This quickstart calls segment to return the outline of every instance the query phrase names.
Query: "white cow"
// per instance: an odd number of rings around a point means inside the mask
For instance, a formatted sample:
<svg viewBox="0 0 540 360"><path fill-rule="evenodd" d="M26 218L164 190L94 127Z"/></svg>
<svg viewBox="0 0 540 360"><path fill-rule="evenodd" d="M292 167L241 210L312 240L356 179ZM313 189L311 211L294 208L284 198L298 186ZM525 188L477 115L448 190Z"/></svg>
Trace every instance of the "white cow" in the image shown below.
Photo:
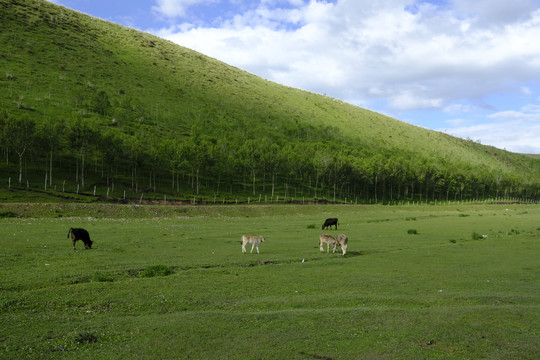
<svg viewBox="0 0 540 360"><path fill-rule="evenodd" d="M333 248L333 253L336 251L337 243L336 239L333 236L329 235L321 234L320 237L319 244L320 248L320 252L324 252L324 245L326 242L327 246L327 251L328 253L330 248L331 244Z"/></svg>
<svg viewBox="0 0 540 360"><path fill-rule="evenodd" d="M348 237L344 234L339 234L336 239L337 245L341 246L343 253L344 256L346 253L348 242Z"/></svg>
<svg viewBox="0 0 540 360"><path fill-rule="evenodd" d="M258 254L260 253L259 251L259 247L258 247L261 242L265 242L265 238L262 236L258 236L242 235L242 253L246 253L246 248L244 247L248 244L252 244L251 253L252 253L254 248L256 248Z"/></svg>

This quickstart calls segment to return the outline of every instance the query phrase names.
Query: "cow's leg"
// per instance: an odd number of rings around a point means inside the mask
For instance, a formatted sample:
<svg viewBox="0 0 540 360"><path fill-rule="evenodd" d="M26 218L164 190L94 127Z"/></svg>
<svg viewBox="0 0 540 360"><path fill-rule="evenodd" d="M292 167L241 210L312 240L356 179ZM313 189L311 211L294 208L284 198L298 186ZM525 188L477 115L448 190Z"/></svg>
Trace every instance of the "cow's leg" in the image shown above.
<svg viewBox="0 0 540 360"><path fill-rule="evenodd" d="M255 243L252 244L251 253L252 253L255 246Z"/></svg>
<svg viewBox="0 0 540 360"><path fill-rule="evenodd" d="M77 250L76 249L75 245L76 241L75 239L72 239L73 250Z"/></svg>
<svg viewBox="0 0 540 360"><path fill-rule="evenodd" d="M246 253L247 251L245 247L246 244L243 243L242 246L242 253Z"/></svg>
<svg viewBox="0 0 540 360"><path fill-rule="evenodd" d="M259 250L258 245L256 245L256 249L258 254L260 254Z"/></svg>

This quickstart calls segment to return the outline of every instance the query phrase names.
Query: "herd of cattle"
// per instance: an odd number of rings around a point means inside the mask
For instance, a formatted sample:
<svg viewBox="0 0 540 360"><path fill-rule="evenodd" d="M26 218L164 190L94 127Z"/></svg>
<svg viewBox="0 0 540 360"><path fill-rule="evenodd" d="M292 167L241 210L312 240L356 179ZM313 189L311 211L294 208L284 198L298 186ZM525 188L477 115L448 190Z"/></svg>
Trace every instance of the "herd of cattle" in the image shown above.
<svg viewBox="0 0 540 360"><path fill-rule="evenodd" d="M338 245L342 248L343 255L345 255L347 250L348 240L347 236L343 234L338 235L335 239L332 235L322 234L319 237L319 244L320 252L324 252L324 244L327 244L327 252L329 253L330 248L332 245L333 251L334 254ZM91 249L93 243L90 239L88 231L81 228L70 228L68 232L68 239L71 235L73 250L77 250L75 246L76 241L81 240L84 244L85 249ZM242 245L242 253L247 253L246 245L251 244L251 254L255 247L259 255L259 246L261 242L265 242L265 238L262 236L258 236L242 235L241 241ZM322 226L322 230L335 226L335 230L337 230L338 220L337 218L330 218L325 220L324 224Z"/></svg>

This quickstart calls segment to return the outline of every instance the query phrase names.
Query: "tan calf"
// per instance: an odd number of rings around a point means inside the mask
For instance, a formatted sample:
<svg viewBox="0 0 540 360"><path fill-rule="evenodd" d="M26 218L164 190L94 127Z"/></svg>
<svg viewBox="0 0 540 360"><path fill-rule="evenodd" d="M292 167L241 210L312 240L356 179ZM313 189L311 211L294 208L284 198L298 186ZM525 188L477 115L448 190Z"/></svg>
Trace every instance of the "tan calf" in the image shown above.
<svg viewBox="0 0 540 360"><path fill-rule="evenodd" d="M336 241L338 246L341 246L343 253L344 256L346 253L348 242L348 238L345 234L341 234L337 236Z"/></svg>
<svg viewBox="0 0 540 360"><path fill-rule="evenodd" d="M333 236L329 235L321 234L320 237L319 244L320 248L320 252L324 252L324 245L326 242L327 246L327 251L328 253L330 248L331 244L333 248L333 253L336 251L337 243L336 239Z"/></svg>
<svg viewBox="0 0 540 360"><path fill-rule="evenodd" d="M246 253L246 245L248 244L252 244L251 253L252 253L254 248L256 248L258 254L260 253L259 251L259 247L258 247L261 242L265 242L265 238L262 236L258 236L242 235L242 253Z"/></svg>

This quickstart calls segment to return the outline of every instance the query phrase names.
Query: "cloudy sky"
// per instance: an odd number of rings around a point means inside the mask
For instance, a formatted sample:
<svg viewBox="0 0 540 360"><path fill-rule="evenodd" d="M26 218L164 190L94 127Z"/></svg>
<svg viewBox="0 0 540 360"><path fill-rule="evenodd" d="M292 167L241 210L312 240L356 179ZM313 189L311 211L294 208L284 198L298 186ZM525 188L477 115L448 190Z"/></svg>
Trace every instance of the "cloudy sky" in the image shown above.
<svg viewBox="0 0 540 360"><path fill-rule="evenodd" d="M278 83L323 94L388 115L409 123L516 152L540 154L540 0L279 0L49 0L55 3L90 15L157 35Z"/></svg>

